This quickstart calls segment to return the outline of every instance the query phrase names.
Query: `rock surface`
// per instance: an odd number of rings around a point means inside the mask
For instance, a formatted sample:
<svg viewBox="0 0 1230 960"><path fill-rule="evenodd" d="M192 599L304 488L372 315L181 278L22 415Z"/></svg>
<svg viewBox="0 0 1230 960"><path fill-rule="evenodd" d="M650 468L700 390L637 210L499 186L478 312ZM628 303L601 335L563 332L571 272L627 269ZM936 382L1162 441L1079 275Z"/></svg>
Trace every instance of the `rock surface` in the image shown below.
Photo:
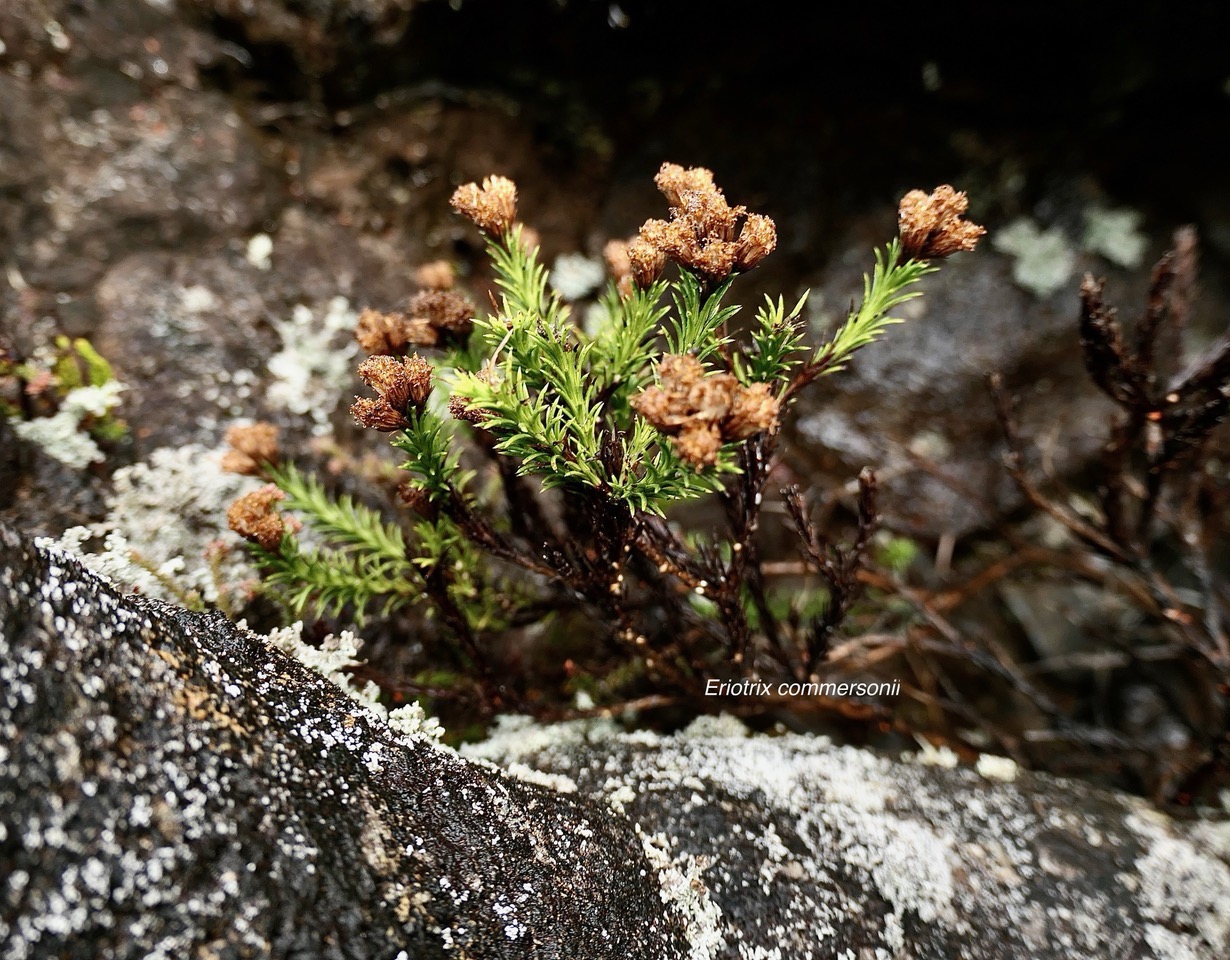
<svg viewBox="0 0 1230 960"><path fill-rule="evenodd" d="M8 958L244 956L379 957L663 957L684 955L680 935L666 919L654 877L630 828L593 803L518 783L422 742L404 742L329 683L220 617L195 615L155 601L124 597L67 561L35 553L7 530L0 534L0 665L4 688L0 698L0 848L5 887L0 895L0 954Z"/></svg>
<svg viewBox="0 0 1230 960"><path fill-rule="evenodd" d="M676 737L618 733L607 723L543 728L511 721L464 759L417 739L403 739L328 682L217 615L192 614L159 601L123 595L67 558L35 549L6 527L0 529L0 861L0 952L6 957L230 956L667 958L1094 957L1217 958L1230 951L1230 825L1211 819L1179 824L1137 800L1017 770L1008 762L984 757L976 770L896 761L813 737L755 737L729 721L701 721Z"/></svg>

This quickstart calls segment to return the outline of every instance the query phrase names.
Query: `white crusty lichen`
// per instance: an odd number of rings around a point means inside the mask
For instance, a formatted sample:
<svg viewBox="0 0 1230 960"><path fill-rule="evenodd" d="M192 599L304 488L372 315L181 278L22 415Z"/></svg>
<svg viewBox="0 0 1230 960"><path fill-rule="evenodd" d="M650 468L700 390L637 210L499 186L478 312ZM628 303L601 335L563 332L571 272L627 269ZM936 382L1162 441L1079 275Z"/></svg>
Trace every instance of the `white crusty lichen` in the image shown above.
<svg viewBox="0 0 1230 960"><path fill-rule="evenodd" d="M146 461L116 470L107 503L107 516L98 523L70 528L58 538L42 538L39 544L71 555L121 589L180 603L194 593L206 603L229 604L258 576L242 550L236 549L225 527L227 504L259 485L258 479L222 471L220 463L223 451L195 445L155 450Z"/></svg>
<svg viewBox="0 0 1230 960"><path fill-rule="evenodd" d="M711 863L708 858L674 853L670 839L663 833L644 834L638 824L637 829L646 858L658 874L660 895L664 906L679 919L690 949L688 960L712 960L723 952L726 946L720 907L710 897L703 875Z"/></svg>
<svg viewBox="0 0 1230 960"><path fill-rule="evenodd" d="M1019 218L994 234L992 244L996 249L1013 257L1013 277L1016 283L1040 298L1049 296L1064 287L1072 276L1076 266L1076 251L1059 226L1043 230L1030 218Z"/></svg>
<svg viewBox="0 0 1230 960"><path fill-rule="evenodd" d="M262 233L258 233L250 238L246 246L245 255L246 260L254 267L263 271L268 271L272 265L271 257L273 250L273 242L269 235Z"/></svg>
<svg viewBox="0 0 1230 960"><path fill-rule="evenodd" d="M1127 825L1136 833L1144 846L1144 856L1137 861L1134 873L1120 879L1139 891L1142 913L1151 924L1147 929L1149 942L1161 960L1173 960L1202 954L1193 949L1193 941L1220 956L1230 943L1230 869L1225 862L1215 859L1189 839L1177 836L1165 819L1149 811L1126 817ZM1176 928L1184 933L1181 938L1168 935L1168 928Z"/></svg>
<svg viewBox="0 0 1230 960"><path fill-rule="evenodd" d="M977 772L986 779L1007 782L1014 782L1019 772L1018 764L1010 758L988 754L979 755L976 765Z"/></svg>
<svg viewBox="0 0 1230 960"><path fill-rule="evenodd" d="M98 386L79 387L66 394L54 415L27 420L15 419L11 424L18 437L41 448L46 454L74 469L83 469L91 463L103 461L104 454L82 425L87 416L102 417L119 405L121 392L127 388L121 382L113 380Z"/></svg>
<svg viewBox="0 0 1230 960"><path fill-rule="evenodd" d="M1142 263L1148 245L1147 237L1139 230L1143 217L1139 212L1128 209L1109 209L1101 207L1092 207L1085 211L1085 229L1082 241L1083 248L1098 254L1116 265L1127 268L1136 268Z"/></svg>
<svg viewBox="0 0 1230 960"><path fill-rule="evenodd" d="M311 309L303 305L296 305L289 320L275 320L275 326L283 342L282 350L269 359L268 368L274 379L267 393L267 401L298 415L311 418L316 435L328 434L330 417L346 389L353 383L352 361L359 349L352 335L358 317L344 297L331 299L319 322Z"/></svg>
<svg viewBox="0 0 1230 960"><path fill-rule="evenodd" d="M577 300L588 296L601 286L606 276L606 270L601 260L591 258L579 253L568 253L557 257L550 274L550 285L566 300Z"/></svg>
<svg viewBox="0 0 1230 960"><path fill-rule="evenodd" d="M445 732L436 719L428 717L419 703L415 702L390 710L381 703L379 687L370 681L359 685L346 670L362 662L359 654L363 640L347 629L336 635L329 634L318 647L305 643L302 638L303 622L297 621L289 626L277 629L262 638L271 646L294 658L335 685L355 702L381 720L403 741L425 740L437 745Z"/></svg>

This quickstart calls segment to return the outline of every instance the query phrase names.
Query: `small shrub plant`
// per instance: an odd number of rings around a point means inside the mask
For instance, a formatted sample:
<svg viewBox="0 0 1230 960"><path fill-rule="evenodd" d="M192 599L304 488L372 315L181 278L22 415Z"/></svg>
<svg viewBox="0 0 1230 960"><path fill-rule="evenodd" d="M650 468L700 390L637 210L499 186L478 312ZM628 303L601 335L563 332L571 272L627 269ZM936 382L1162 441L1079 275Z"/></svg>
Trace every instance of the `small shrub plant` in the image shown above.
<svg viewBox="0 0 1230 960"><path fill-rule="evenodd" d="M420 604L444 627L460 673L474 677L489 704L524 704L534 680L512 677L488 655L499 634L571 613L588 622L590 654L578 671L598 694L614 700L632 691L688 699L702 696L710 682L742 679L806 681L819 677L828 643L862 593L859 571L876 527L874 474L859 477L854 539L841 545L821 535L798 488L781 491L807 567L820 588L786 593L769 585L761 560L760 521L777 459L781 422L798 394L819 378L836 373L900 319L894 313L947 256L974 248L984 229L966 220L967 197L950 187L911 192L901 201L897 236L875 252L859 300L829 339L809 346L800 301L766 298L737 336L735 285L777 245L773 220L728 202L709 170L664 164L654 180L670 206L667 218L647 221L637 237L605 248L612 278L600 302L601 323L586 333L550 285L530 230L517 221L516 186L498 175L457 189L451 204L483 232L498 291L484 314L453 288L448 270L419 271L428 287L400 311L363 313L356 335L369 355L357 370L370 392L351 408L359 425L386 434L402 455L404 517L390 518L349 498L331 496L320 481L278 460L275 435L263 424L231 431L231 469L264 475L270 484L231 505L230 526L246 538L269 586L297 610L388 614ZM704 499L717 503L726 528L711 535L685 530L675 517L679 505Z"/></svg>

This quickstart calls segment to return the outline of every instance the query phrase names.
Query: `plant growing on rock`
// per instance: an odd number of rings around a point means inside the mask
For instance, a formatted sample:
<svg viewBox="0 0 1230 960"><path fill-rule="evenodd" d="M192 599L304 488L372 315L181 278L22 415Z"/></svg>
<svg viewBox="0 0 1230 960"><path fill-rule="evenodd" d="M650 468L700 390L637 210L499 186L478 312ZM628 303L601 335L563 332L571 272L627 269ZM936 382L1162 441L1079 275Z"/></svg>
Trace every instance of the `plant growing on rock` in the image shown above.
<svg viewBox="0 0 1230 960"><path fill-rule="evenodd" d="M0 346L0 416L10 419L18 436L43 448L47 454L74 468L81 469L105 459L104 448L122 439L127 433L127 425L115 413L124 385L117 380L110 364L87 339L60 335L35 359L21 360L9 349Z"/></svg>
<svg viewBox="0 0 1230 960"><path fill-rule="evenodd" d="M405 457L401 498L412 512L410 523L393 522L345 498L331 499L316 481L263 455L243 455L274 484L233 507L232 527L249 539L269 582L287 590L292 604L332 609L425 604L455 637L457 655L493 699L501 695L488 654L492 634L520 625L580 612L596 629L583 671L604 695L625 692L639 674L657 694L698 698L712 679L814 679L820 674L828 641L861 593L859 569L876 525L874 475L860 476L855 540L845 548L829 542L813 525L799 490L785 492L807 565L824 585L804 615L766 581L758 534L784 415L802 388L844 367L856 351L878 340L939 259L975 246L984 229L962 218L968 201L951 187L908 193L899 207L899 236L877 251L859 303L827 342L808 347L801 318L805 300L765 299L742 338L735 333L734 284L775 249L774 221L728 201L708 170L664 164L654 181L669 202L669 217L647 221L636 238L606 247L613 277L601 302L603 321L594 333L583 333L549 283L528 230L517 221L516 185L501 176L458 188L452 205L484 232L499 294L486 316L453 290L429 290L395 313L366 311L356 334L370 355L357 371L372 394L356 400L351 412L360 425L386 434ZM685 533L671 518L677 505L707 499L721 507L726 530L711 537ZM307 547L278 509L291 509L324 539L324 545ZM437 350L434 364L415 351Z"/></svg>

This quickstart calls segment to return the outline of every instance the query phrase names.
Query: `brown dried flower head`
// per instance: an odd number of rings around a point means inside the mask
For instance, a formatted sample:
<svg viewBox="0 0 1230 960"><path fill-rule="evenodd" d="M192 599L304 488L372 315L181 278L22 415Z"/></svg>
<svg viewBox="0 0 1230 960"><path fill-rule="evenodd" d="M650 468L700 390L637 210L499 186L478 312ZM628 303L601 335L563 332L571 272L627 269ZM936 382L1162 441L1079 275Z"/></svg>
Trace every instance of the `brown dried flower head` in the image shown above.
<svg viewBox="0 0 1230 960"><path fill-rule="evenodd" d="M716 190L713 173L705 167L684 168L680 165L668 162L662 164L654 179L655 184L666 198L672 207L683 207L683 195L688 192L707 191Z"/></svg>
<svg viewBox="0 0 1230 960"><path fill-rule="evenodd" d="M393 432L408 427L409 423L404 414L380 398L356 398L350 409L353 418L359 426L383 432Z"/></svg>
<svg viewBox="0 0 1230 960"><path fill-rule="evenodd" d="M720 282L736 270L746 270L758 264L776 245L776 230L772 220L762 215L749 213L744 206L730 206L721 190L714 184L712 172L704 168L684 168L667 162L654 180L671 204L670 220L649 220L642 226L640 237L642 241L684 267L714 282Z"/></svg>
<svg viewBox="0 0 1230 960"><path fill-rule="evenodd" d="M456 280L456 274L455 269L449 261L441 259L426 263L418 267L413 274L415 282L418 286L426 290L448 290L454 287Z"/></svg>
<svg viewBox="0 0 1230 960"><path fill-rule="evenodd" d="M387 314L368 308L359 315L355 330L355 337L363 350L370 355L391 355L400 353L408 344L409 340L404 317L396 313Z"/></svg>
<svg viewBox="0 0 1230 960"><path fill-rule="evenodd" d="M404 413L409 406L420 408L426 400L432 388L432 366L417 353L405 358L378 356L369 357L358 366L358 373L361 379L378 394L381 400L396 412Z"/></svg>
<svg viewBox="0 0 1230 960"><path fill-rule="evenodd" d="M430 363L416 353L404 360L404 368L409 384L409 390L410 402L417 408L421 408L425 403L432 389L432 381L433 369Z"/></svg>
<svg viewBox="0 0 1230 960"><path fill-rule="evenodd" d="M697 422L686 427L672 439L672 445L681 458L698 470L716 464L723 442L720 430L716 424Z"/></svg>
<svg viewBox="0 0 1230 960"><path fill-rule="evenodd" d="M750 270L775 249L777 238L775 223L771 218L758 214L749 214L742 228L735 249L735 268L741 271Z"/></svg>
<svg viewBox="0 0 1230 960"><path fill-rule="evenodd" d="M410 317L403 314L400 316L402 327L402 334L407 346L411 345L419 347L432 347L437 346L441 338L439 330L426 317Z"/></svg>
<svg viewBox="0 0 1230 960"><path fill-rule="evenodd" d="M606 243L603 249L603 255L610 277L617 282L623 278L631 275L632 267L628 252L629 246L629 241L613 239Z"/></svg>
<svg viewBox="0 0 1230 960"><path fill-rule="evenodd" d="M278 550L286 530L284 520L274 507L275 502L285 499L286 494L272 484L268 484L236 499L229 507L227 515L229 528L267 551Z"/></svg>
<svg viewBox="0 0 1230 960"><path fill-rule="evenodd" d="M722 424L722 436L732 440L743 440L761 432L775 433L779 425L780 401L773 393L772 386L767 383L753 383L734 392L729 412Z"/></svg>
<svg viewBox="0 0 1230 960"><path fill-rule="evenodd" d="M501 176L490 176L484 179L481 189L476 183L468 183L457 188L450 201L452 206L482 230L495 236L502 237L510 230L516 218L517 189L513 181Z"/></svg>
<svg viewBox="0 0 1230 960"><path fill-rule="evenodd" d="M667 258L665 253L642 237L638 236L628 244L627 255L630 263L632 276L636 284L644 290L657 280L666 266Z"/></svg>
<svg viewBox="0 0 1230 960"><path fill-rule="evenodd" d="M453 395L449 397L448 406L451 416L455 419L476 425L480 425L485 419L484 411L480 409L469 409L472 398L461 395Z"/></svg>
<svg viewBox="0 0 1230 960"><path fill-rule="evenodd" d="M411 318L411 322L425 321L430 328L438 334L447 335L455 340L463 340L471 331L476 311L473 303L463 295L451 291L425 290L411 298L405 312Z"/></svg>
<svg viewBox="0 0 1230 960"><path fill-rule="evenodd" d="M277 462L279 453L278 444L278 430L274 425L266 422L256 422L248 425L235 425L228 429L225 438L230 448L223 456L221 466L224 471L246 475L261 475L264 465Z"/></svg>
<svg viewBox="0 0 1230 960"><path fill-rule="evenodd" d="M424 290L411 298L404 309L387 313L369 309L363 311L358 320L355 333L356 339L369 355L400 355L409 346L435 346L443 341L460 344L467 338L472 330L475 308L469 299L456 292L440 290Z"/></svg>
<svg viewBox="0 0 1230 960"><path fill-rule="evenodd" d="M373 356L363 361L359 366L357 372L361 379L378 394L392 408L399 411L404 410L410 402L410 382L403 359L386 356Z"/></svg>
<svg viewBox="0 0 1230 960"><path fill-rule="evenodd" d="M978 241L986 232L985 228L962 218L968 207L968 199L965 193L955 190L951 185L940 185L929 195L920 190L909 191L901 200L898 213L899 233L902 251L906 257L913 259L928 259L943 258L958 252L974 250Z"/></svg>
<svg viewBox="0 0 1230 960"><path fill-rule="evenodd" d="M672 443L679 456L698 469L714 464L721 443L746 439L762 431L773 432L777 430L780 405L769 384L759 383L744 387L734 375L724 372L707 374L704 365L693 356L667 354L658 367L659 383L644 390L631 401L635 410L658 429L672 438Z"/></svg>

